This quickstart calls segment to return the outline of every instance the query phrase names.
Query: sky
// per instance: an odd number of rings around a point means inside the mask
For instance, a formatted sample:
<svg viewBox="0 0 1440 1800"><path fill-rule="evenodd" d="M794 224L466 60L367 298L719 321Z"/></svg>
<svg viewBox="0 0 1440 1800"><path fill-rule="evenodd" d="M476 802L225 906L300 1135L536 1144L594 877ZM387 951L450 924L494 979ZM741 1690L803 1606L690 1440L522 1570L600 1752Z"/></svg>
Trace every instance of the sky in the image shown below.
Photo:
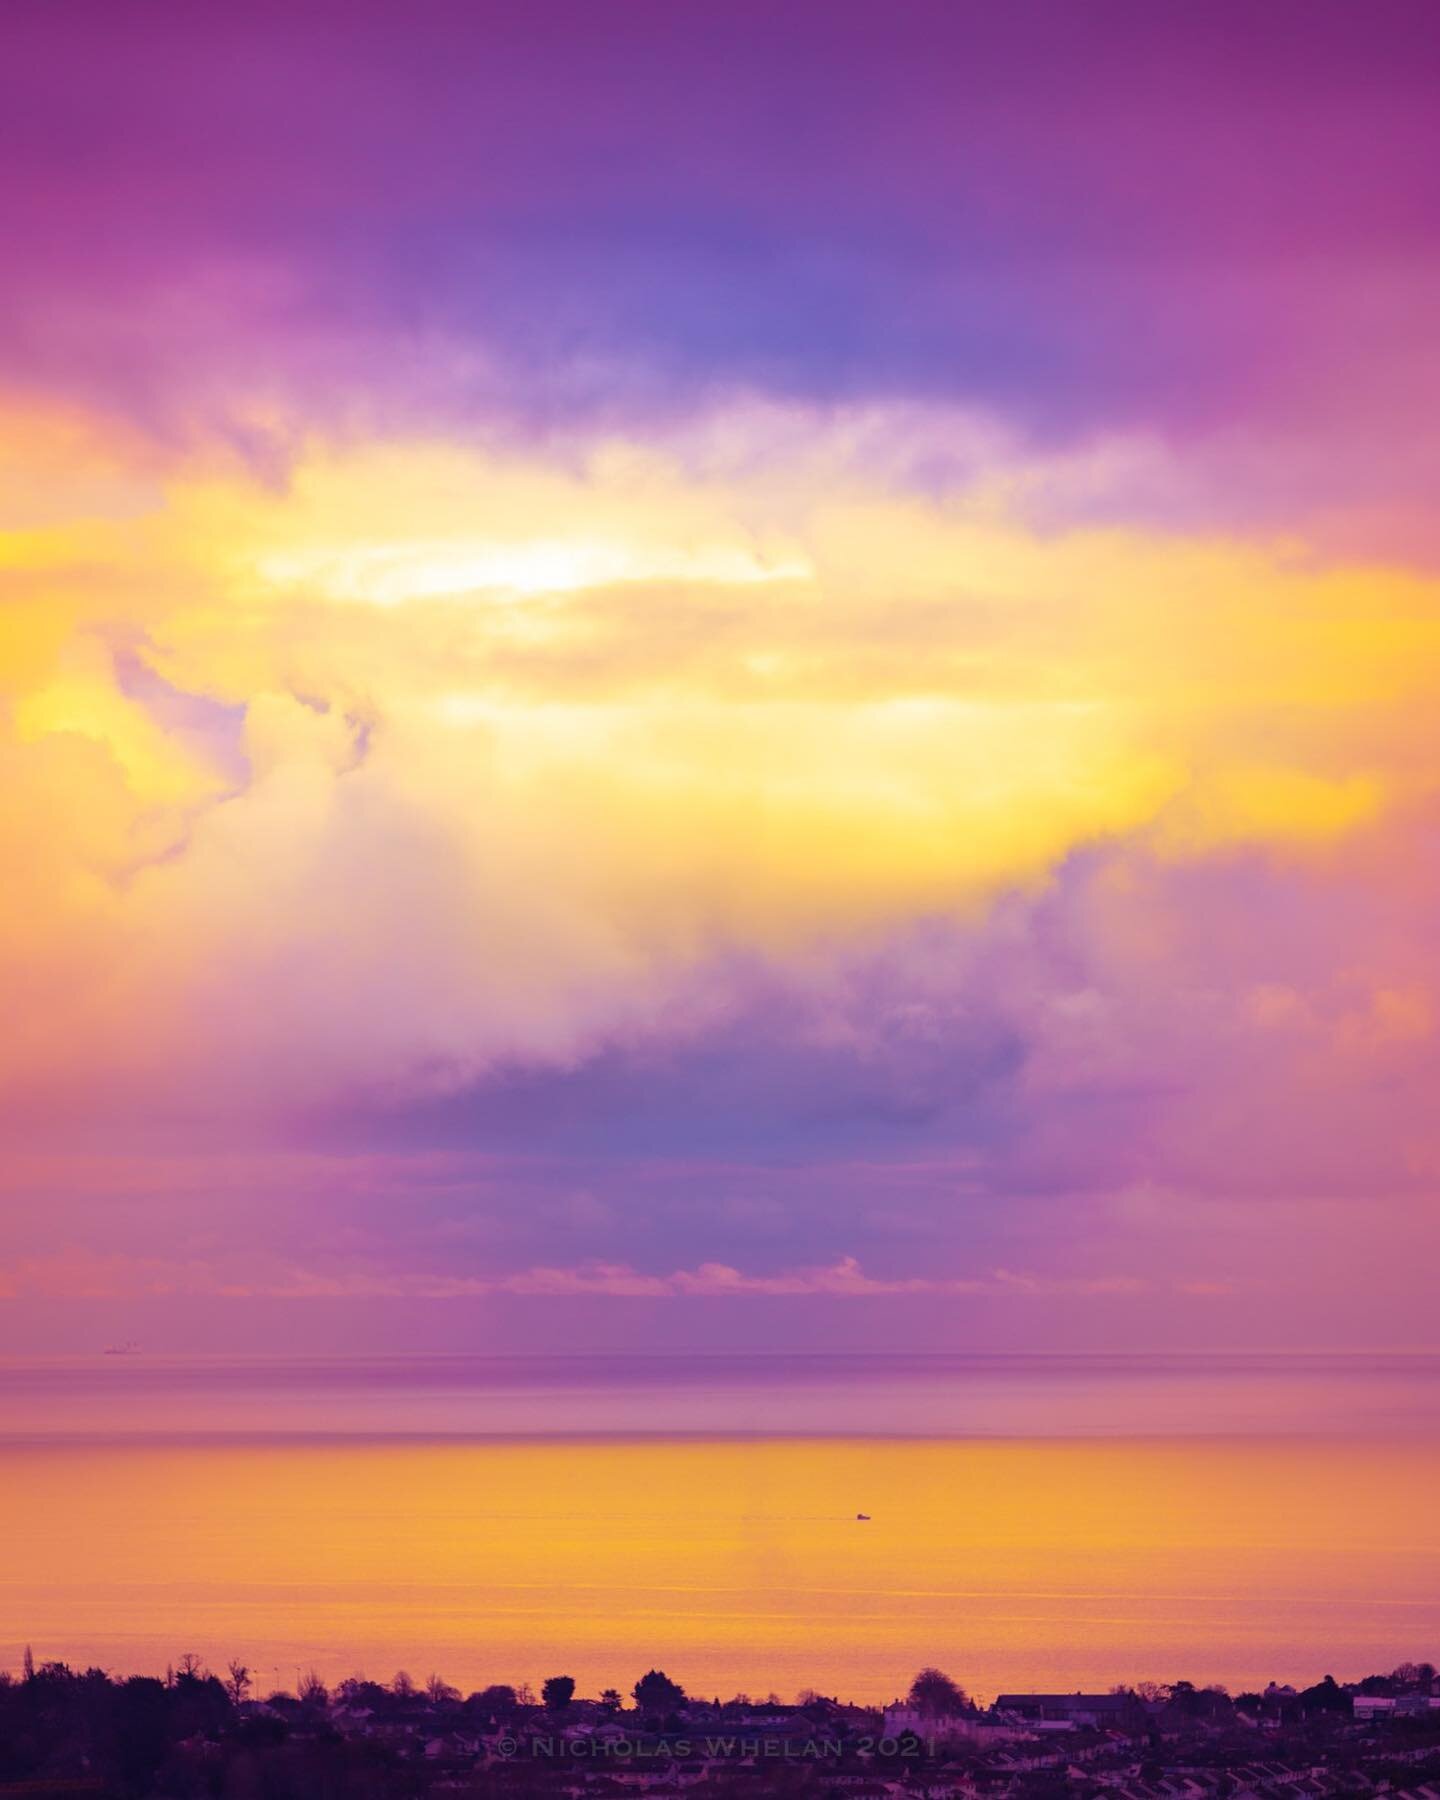
<svg viewBox="0 0 1440 1800"><path fill-rule="evenodd" d="M14 0L0 74L0 1348L86 1351L120 1337L171 1350L1411 1348L1436 1345L1440 628L1440 18L1427 0L1140 3L660 3L112 5Z"/></svg>

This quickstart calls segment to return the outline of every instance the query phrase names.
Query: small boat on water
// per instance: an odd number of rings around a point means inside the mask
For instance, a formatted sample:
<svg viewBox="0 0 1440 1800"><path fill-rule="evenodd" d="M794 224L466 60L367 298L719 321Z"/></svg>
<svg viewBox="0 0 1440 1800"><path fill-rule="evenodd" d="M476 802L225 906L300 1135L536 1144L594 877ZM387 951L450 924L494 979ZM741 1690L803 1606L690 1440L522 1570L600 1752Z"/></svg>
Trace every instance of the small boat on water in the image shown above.
<svg viewBox="0 0 1440 1800"><path fill-rule="evenodd" d="M856 1515L857 1522L869 1522L871 1516L862 1512L858 1512Z"/></svg>

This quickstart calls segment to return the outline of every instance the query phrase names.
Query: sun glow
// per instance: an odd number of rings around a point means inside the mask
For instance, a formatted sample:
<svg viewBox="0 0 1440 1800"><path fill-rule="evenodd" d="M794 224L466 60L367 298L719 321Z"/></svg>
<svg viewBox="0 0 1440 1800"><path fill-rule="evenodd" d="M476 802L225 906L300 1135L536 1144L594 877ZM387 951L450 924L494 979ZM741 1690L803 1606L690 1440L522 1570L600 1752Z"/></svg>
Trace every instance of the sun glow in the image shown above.
<svg viewBox="0 0 1440 1800"><path fill-rule="evenodd" d="M689 549L555 538L515 542L475 541L408 542L325 547L264 556L257 565L260 576L278 586L310 588L339 599L394 605L415 599L477 595L523 598L547 594L562 594L632 582L709 582L738 585L804 580L812 575L810 566L799 558L770 563L743 547L719 545Z"/></svg>

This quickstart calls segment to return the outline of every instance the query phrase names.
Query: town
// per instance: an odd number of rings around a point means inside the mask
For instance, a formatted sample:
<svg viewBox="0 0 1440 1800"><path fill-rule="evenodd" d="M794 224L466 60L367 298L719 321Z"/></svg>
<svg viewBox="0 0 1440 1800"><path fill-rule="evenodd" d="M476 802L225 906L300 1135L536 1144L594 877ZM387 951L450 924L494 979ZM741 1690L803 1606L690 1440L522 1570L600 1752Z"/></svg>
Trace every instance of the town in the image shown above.
<svg viewBox="0 0 1440 1800"><path fill-rule="evenodd" d="M498 1683L465 1696L437 1675L421 1684L402 1672L386 1684L355 1677L329 1688L316 1674L300 1679L297 1692L255 1693L250 1670L237 1660L219 1675L186 1656L161 1679L35 1661L28 1651L21 1676L0 1675L0 1796L100 1796L107 1800L417 1800L447 1796L578 1799L644 1794L835 1796L835 1800L1046 1800L1063 1794L1085 1800L1321 1800L1325 1795L1440 1800L1440 1678L1428 1661L1355 1680L1229 1694L1219 1686L1142 1682L1101 1693L1002 1693L982 1707L939 1669L924 1668L895 1703L878 1709L806 1691L795 1699L699 1698L652 1668L624 1696L614 1688L585 1699L567 1675L549 1678L538 1692Z"/></svg>

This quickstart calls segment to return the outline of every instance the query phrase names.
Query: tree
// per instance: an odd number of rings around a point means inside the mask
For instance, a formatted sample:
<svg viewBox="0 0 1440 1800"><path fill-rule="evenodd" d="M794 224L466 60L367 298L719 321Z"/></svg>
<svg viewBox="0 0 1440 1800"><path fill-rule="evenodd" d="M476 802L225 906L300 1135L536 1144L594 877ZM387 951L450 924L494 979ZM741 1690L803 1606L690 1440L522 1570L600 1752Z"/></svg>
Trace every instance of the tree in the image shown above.
<svg viewBox="0 0 1440 1800"><path fill-rule="evenodd" d="M1335 1682L1333 1675L1327 1674L1321 1682L1303 1690L1298 1697L1302 1714L1308 1717L1318 1714L1349 1714L1353 1708L1351 1696Z"/></svg>
<svg viewBox="0 0 1440 1800"><path fill-rule="evenodd" d="M514 1713L517 1705L517 1696L515 1688L507 1684L493 1684L471 1695L467 1703L470 1708L483 1714L504 1718Z"/></svg>
<svg viewBox="0 0 1440 1800"><path fill-rule="evenodd" d="M302 1703L317 1707L326 1707L330 1701L328 1689L316 1670L312 1667L301 1679L298 1685L297 1696Z"/></svg>
<svg viewBox="0 0 1440 1800"><path fill-rule="evenodd" d="M1200 1689L1188 1680L1178 1680L1170 1686L1165 1704L1167 1717L1177 1720L1223 1722L1233 1711L1227 1690L1220 1686L1212 1686Z"/></svg>
<svg viewBox="0 0 1440 1800"><path fill-rule="evenodd" d="M542 1699L547 1708L554 1711L563 1711L570 1703L574 1695L576 1685L574 1679L565 1674L546 1679L542 1687Z"/></svg>
<svg viewBox="0 0 1440 1800"><path fill-rule="evenodd" d="M632 1693L637 1705L646 1713L663 1713L683 1705L686 1697L683 1688L660 1671L652 1668L635 1683Z"/></svg>
<svg viewBox="0 0 1440 1800"><path fill-rule="evenodd" d="M231 1660L228 1665L228 1673L224 1684L232 1704L237 1707L245 1703L251 1684L251 1676L248 1666L237 1660Z"/></svg>
<svg viewBox="0 0 1440 1800"><path fill-rule="evenodd" d="M600 1695L600 1704L609 1711L619 1711L622 1705L622 1697L617 1689L610 1687L603 1690Z"/></svg>
<svg viewBox="0 0 1440 1800"><path fill-rule="evenodd" d="M1350 1695L1337 1684L1333 1675L1327 1674L1319 1685L1319 1698L1323 1710L1334 1713L1347 1714L1353 1712L1353 1702ZM1307 1691L1314 1693L1314 1689Z"/></svg>
<svg viewBox="0 0 1440 1800"><path fill-rule="evenodd" d="M22 1669L22 1678L27 1684L35 1679L35 1665L31 1646L27 1644L24 1649Z"/></svg>
<svg viewBox="0 0 1440 1800"><path fill-rule="evenodd" d="M393 1696L399 1699L406 1700L414 1698L418 1692L414 1679L403 1669L396 1673L392 1680L390 1690Z"/></svg>
<svg viewBox="0 0 1440 1800"><path fill-rule="evenodd" d="M444 1681L438 1673L432 1673L427 1683L426 1692L430 1703L435 1706L449 1705L459 1702L461 1698L459 1690Z"/></svg>
<svg viewBox="0 0 1440 1800"><path fill-rule="evenodd" d="M388 1690L379 1683L358 1675L345 1678L339 1683L336 1691L337 1697L346 1707L373 1713L382 1710L389 1697Z"/></svg>
<svg viewBox="0 0 1440 1800"><path fill-rule="evenodd" d="M125 1787L136 1792L150 1792L155 1775L165 1755L169 1733L169 1703L171 1698L166 1685L153 1678L132 1676L119 1686L115 1698L114 1722L116 1768Z"/></svg>
<svg viewBox="0 0 1440 1800"><path fill-rule="evenodd" d="M935 1717L954 1715L968 1710L970 1702L964 1691L946 1674L934 1667L926 1667L917 1674L912 1682L908 1697L910 1706L925 1715Z"/></svg>

